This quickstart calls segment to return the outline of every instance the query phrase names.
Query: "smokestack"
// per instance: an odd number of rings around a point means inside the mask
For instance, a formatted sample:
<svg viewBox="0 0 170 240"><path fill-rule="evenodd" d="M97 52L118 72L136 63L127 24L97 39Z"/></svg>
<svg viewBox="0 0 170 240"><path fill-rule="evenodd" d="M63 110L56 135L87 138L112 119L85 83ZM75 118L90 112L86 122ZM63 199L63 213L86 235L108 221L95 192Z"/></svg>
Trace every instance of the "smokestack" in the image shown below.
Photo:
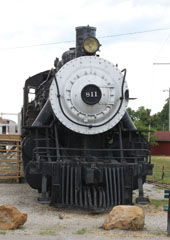
<svg viewBox="0 0 170 240"><path fill-rule="evenodd" d="M96 28L94 27L86 26L82 26L80 27L76 27L76 57L79 57L85 55L84 53L85 53L83 48L82 45L83 47L83 42L86 38L91 37L96 37Z"/></svg>

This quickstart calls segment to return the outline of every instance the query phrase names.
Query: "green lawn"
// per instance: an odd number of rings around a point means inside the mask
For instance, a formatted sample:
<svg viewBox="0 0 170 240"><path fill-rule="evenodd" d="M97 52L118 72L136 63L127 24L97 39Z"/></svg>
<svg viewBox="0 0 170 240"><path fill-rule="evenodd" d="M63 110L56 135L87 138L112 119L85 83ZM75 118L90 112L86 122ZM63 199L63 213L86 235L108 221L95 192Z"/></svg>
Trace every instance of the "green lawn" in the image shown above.
<svg viewBox="0 0 170 240"><path fill-rule="evenodd" d="M152 162L154 165L153 174L152 176L148 176L147 179L149 180L153 180L160 181L167 184L170 184L170 156L152 156ZM162 181L162 175L164 171L164 177Z"/></svg>

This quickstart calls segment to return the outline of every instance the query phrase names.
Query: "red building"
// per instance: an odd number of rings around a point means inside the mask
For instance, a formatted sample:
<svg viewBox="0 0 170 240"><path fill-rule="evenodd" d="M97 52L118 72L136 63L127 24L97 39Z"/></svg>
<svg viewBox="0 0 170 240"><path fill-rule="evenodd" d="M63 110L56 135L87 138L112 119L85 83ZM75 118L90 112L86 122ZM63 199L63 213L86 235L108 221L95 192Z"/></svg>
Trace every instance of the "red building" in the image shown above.
<svg viewBox="0 0 170 240"><path fill-rule="evenodd" d="M170 131L157 131L156 133L155 131L156 137L156 139L157 145L151 146L151 155L161 155L170 156Z"/></svg>

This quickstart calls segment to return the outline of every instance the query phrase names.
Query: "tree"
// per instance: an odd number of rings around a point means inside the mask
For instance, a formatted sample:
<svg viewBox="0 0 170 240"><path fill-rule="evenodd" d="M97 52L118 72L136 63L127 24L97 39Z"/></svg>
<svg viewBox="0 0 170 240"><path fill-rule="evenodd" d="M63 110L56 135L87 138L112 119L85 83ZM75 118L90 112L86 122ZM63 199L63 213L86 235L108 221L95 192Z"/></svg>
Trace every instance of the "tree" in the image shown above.
<svg viewBox="0 0 170 240"><path fill-rule="evenodd" d="M150 117L151 110L149 109L145 109L144 106L142 106L138 108L137 111L135 111L130 108L127 109L128 112L132 119L134 123L137 128L143 130L140 128L149 128L151 116Z"/></svg>
<svg viewBox="0 0 170 240"><path fill-rule="evenodd" d="M167 101L163 107L162 111L155 114L151 115L151 109L148 109L143 106L139 107L136 111L130 108L127 109L127 110L133 121L138 130L151 130L152 132L150 135L150 142L153 144L155 141L155 131L168 131L169 121L169 101ZM148 133L144 133L145 138L147 138Z"/></svg>
<svg viewBox="0 0 170 240"><path fill-rule="evenodd" d="M162 111L160 113L160 122L162 126L162 130L167 131L168 131L169 127L168 128L169 124L169 101L167 101L167 102L164 106Z"/></svg>
<svg viewBox="0 0 170 240"><path fill-rule="evenodd" d="M146 109L144 108L146 107L142 106L138 108L137 111L135 111L130 108L127 109L128 112L134 122L135 125L138 130L146 130L142 133L146 139L149 139L149 141L151 144L155 144L156 142L155 131L156 130L151 127L151 117L150 112L151 114L151 109Z"/></svg>
<svg viewBox="0 0 170 240"><path fill-rule="evenodd" d="M169 121L169 102L167 102L163 107L162 111L155 114L151 116L151 123L152 127L156 129L158 131L168 131L169 127L168 128L169 124L168 125Z"/></svg>

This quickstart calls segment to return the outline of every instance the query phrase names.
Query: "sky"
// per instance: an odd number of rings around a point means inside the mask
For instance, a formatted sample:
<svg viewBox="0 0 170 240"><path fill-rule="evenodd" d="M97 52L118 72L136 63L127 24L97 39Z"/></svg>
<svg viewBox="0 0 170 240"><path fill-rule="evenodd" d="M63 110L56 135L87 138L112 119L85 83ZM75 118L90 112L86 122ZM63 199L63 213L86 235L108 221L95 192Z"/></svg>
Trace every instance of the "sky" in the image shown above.
<svg viewBox="0 0 170 240"><path fill-rule="evenodd" d="M70 48L75 46L75 27L89 25L97 28L96 36L102 45L99 53L101 57L110 61L114 64L118 64L120 70L127 68L127 81L131 98L138 98L130 101L128 106L135 110L139 107L143 106L152 110L151 114L161 111L169 96L168 91L162 92L170 89L170 65L160 64L153 63L170 63L170 0L164 0L71 0L64 0L60 1L54 0L1 0L0 4L0 102L0 113L16 113L20 112L23 101L23 89L26 78L38 73L52 68L56 57L61 58L62 53ZM157 29L165 29L163 30L134 34L125 34L146 31Z"/></svg>

